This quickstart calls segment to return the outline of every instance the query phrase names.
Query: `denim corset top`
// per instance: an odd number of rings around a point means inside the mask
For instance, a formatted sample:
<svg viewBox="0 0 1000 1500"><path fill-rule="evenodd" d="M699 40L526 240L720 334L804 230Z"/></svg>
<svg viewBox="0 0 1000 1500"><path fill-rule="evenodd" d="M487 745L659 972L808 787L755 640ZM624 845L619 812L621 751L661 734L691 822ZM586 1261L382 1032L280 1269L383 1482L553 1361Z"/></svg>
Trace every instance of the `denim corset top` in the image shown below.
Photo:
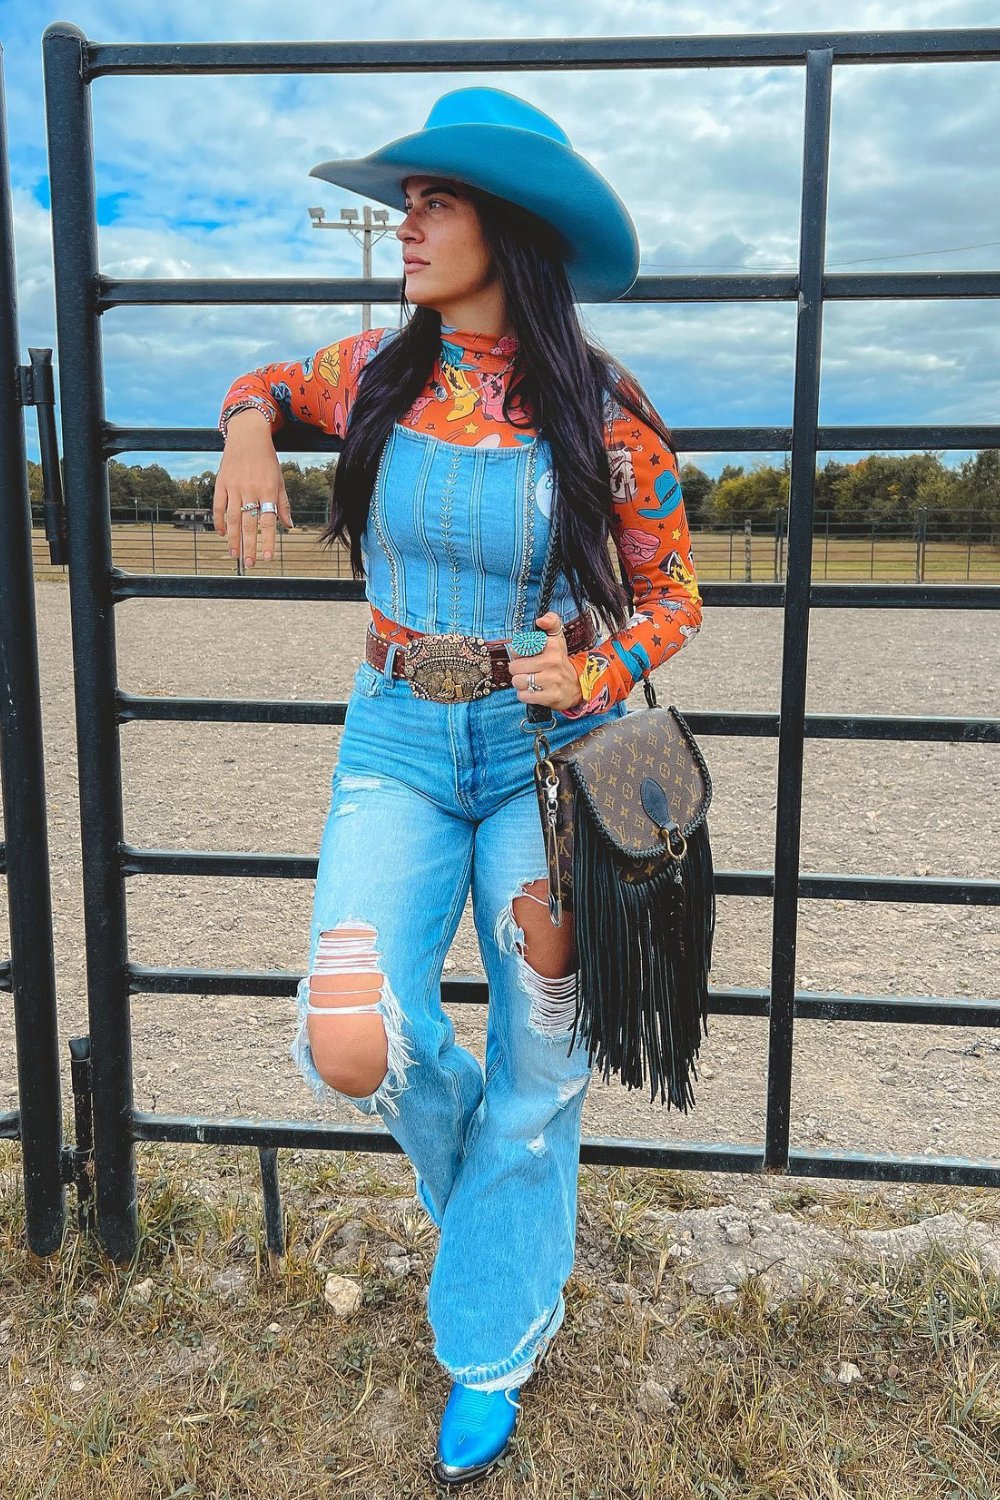
<svg viewBox="0 0 1000 1500"><path fill-rule="evenodd" d="M554 473L549 442L539 436L512 447L470 446L447 441L395 423L384 448L361 545L366 574L366 598L395 622L424 633L459 632L494 639L508 636L517 628L534 628L554 493ZM556 572L549 606L565 621L577 612L562 569Z"/></svg>

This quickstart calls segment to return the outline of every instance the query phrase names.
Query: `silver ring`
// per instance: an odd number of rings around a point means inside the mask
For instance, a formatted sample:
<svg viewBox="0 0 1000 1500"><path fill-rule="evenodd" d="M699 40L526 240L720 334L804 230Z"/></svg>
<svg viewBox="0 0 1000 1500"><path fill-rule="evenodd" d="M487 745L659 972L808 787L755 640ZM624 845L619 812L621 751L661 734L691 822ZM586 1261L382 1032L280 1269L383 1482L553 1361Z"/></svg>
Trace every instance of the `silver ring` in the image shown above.
<svg viewBox="0 0 1000 1500"><path fill-rule="evenodd" d="M528 678L527 687L529 691L536 692L541 691L535 680L535 673L532 671L527 674Z"/></svg>
<svg viewBox="0 0 1000 1500"><path fill-rule="evenodd" d="M241 504L241 512L250 512L259 515L261 507L258 502L250 502Z"/></svg>
<svg viewBox="0 0 1000 1500"><path fill-rule="evenodd" d="M259 508L260 514L264 514L277 513L277 507L275 503L271 502L262 502Z"/></svg>

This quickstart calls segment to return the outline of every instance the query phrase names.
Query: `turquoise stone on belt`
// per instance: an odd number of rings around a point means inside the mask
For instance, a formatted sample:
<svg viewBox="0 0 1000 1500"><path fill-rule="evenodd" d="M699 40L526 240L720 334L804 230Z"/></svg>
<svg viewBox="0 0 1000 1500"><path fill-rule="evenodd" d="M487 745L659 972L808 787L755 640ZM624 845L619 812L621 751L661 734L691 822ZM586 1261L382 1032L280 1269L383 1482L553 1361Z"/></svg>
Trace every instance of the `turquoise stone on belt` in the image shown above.
<svg viewBox="0 0 1000 1500"><path fill-rule="evenodd" d="M548 638L547 633L540 629L521 629L513 632L510 639L509 646L510 653L520 656L524 656L538 654L542 651Z"/></svg>

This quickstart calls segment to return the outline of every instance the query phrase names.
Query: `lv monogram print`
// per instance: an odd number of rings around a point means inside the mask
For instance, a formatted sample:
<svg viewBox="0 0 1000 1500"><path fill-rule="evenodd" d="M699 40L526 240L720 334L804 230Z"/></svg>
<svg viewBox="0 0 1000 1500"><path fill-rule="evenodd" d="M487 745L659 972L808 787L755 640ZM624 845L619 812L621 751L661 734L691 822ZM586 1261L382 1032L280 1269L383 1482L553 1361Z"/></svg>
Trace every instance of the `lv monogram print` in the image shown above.
<svg viewBox="0 0 1000 1500"><path fill-rule="evenodd" d="M619 878L630 883L642 883L683 850L678 832L686 837L703 821L711 801L711 777L686 725L673 706L649 708L606 722L549 755L558 777L556 838L549 844L548 873L551 888L561 891L563 907L572 911L575 797L584 797L603 837L618 856ZM543 825L546 817L545 790L539 778L535 779ZM673 855L667 846L664 825L678 829L672 833Z"/></svg>

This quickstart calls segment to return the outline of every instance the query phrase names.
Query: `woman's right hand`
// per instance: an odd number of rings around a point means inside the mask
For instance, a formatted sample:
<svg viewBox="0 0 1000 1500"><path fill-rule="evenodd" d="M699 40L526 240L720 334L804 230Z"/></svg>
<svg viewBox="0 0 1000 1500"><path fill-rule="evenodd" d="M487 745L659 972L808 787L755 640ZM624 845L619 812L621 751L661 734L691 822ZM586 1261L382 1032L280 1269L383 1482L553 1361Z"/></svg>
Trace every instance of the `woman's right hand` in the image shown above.
<svg viewBox="0 0 1000 1500"><path fill-rule="evenodd" d="M213 504L214 528L219 535L228 535L231 557L239 556L241 533L245 566L253 566L256 558L257 528L262 528L262 558L269 561L274 554L277 518L288 529L294 528L283 476L271 436L270 424L262 411L250 409L237 413L229 419L222 461L216 479ZM242 512L242 505L251 501L259 503L269 500L277 504L277 517L273 511L259 516L250 511Z"/></svg>

